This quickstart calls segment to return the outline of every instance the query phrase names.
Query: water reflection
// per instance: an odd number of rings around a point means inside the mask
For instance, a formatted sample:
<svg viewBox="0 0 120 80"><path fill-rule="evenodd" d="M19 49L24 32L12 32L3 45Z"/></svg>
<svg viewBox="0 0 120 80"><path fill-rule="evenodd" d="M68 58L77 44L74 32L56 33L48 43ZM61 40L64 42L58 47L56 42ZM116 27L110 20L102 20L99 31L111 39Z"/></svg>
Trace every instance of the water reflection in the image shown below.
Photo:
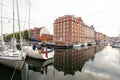
<svg viewBox="0 0 120 80"><path fill-rule="evenodd" d="M26 60L26 63L30 64L28 65L28 69L33 71L36 72L40 72L42 74L46 74L47 76L47 71L48 73L47 69L49 65L52 65L54 60L53 59L45 60L47 61L41 60L39 60L30 58Z"/></svg>
<svg viewBox="0 0 120 80"><path fill-rule="evenodd" d="M0 64L0 80L27 80L27 64L24 64L23 68L21 69L23 70L16 70L12 68L7 67ZM14 71L15 71L15 72L14 73Z"/></svg>
<svg viewBox="0 0 120 80"><path fill-rule="evenodd" d="M94 61L92 61L86 62L83 68L82 72L84 72L88 74L90 74L96 78L100 78L110 80L119 80L120 78L120 70L119 72L120 68L120 50L118 49L114 49L109 46L107 46L103 51L96 54L95 57Z"/></svg>
<svg viewBox="0 0 120 80"><path fill-rule="evenodd" d="M91 47L80 49L75 49L61 50L55 50L54 64L54 68L58 70L59 71L63 71L64 73L64 75L71 74L71 75L75 75L76 70L77 71L80 71L80 73L82 69L84 64L85 64L85 62L89 60L89 59L94 60L94 54L99 51L103 49L105 47L103 46L91 46Z"/></svg>
<svg viewBox="0 0 120 80"><path fill-rule="evenodd" d="M119 80L120 78L120 49L116 49L109 46L97 45L99 46L91 46L86 48L74 49L70 49L62 50L56 49L55 51L55 55L53 59L47 60L46 61L33 59L31 58L26 59L26 62L24 68L23 67L22 71L16 71L15 75L13 80L62 80L60 79L67 80ZM5 80L10 80L12 74L14 69L13 69L2 67L2 65L0 65L0 79Z"/></svg>
<svg viewBox="0 0 120 80"><path fill-rule="evenodd" d="M28 64L28 70L26 70L28 77L27 75L27 80L119 80L120 78L120 49L116 49L109 46L97 45L99 46L91 46L86 48L76 49L72 49L60 50L56 49L54 58L46 61L29 58L26 60L26 64ZM19 80L18 78L17 80ZM24 80L23 78L22 80Z"/></svg>
<svg viewBox="0 0 120 80"><path fill-rule="evenodd" d="M52 72L50 67L54 65L53 64L54 60L53 59L45 60L47 61L35 59L29 58L26 60L26 62L29 66L28 67L29 71L28 69L28 77L29 79L27 80L51 80L46 78L48 77L46 76L52 75L50 74L54 72Z"/></svg>

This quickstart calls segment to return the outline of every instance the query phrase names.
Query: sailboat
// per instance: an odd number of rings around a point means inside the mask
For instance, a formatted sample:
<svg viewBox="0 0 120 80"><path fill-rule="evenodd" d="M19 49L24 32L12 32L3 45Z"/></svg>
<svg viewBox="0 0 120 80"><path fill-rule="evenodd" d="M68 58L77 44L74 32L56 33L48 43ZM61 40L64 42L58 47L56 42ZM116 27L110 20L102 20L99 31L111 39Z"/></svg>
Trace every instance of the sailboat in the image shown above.
<svg viewBox="0 0 120 80"><path fill-rule="evenodd" d="M14 0L13 1L13 37L11 41L11 48L10 48L6 50L1 51L0 55L1 53L0 58L0 62L1 64L14 68L17 64L17 68L18 67L22 68L22 66L24 63L24 61L26 57L27 53L22 50L18 50L16 47L16 41L15 36L14 32L15 34L14 29L15 29L14 22ZM20 23L19 18L18 5L18 1L16 0L17 6L18 20L19 32L20 30ZM20 45L22 40L21 39L21 32L20 35Z"/></svg>
<svg viewBox="0 0 120 80"><path fill-rule="evenodd" d="M1 34L0 47L0 51L2 51L6 49L5 44L4 46L3 34L3 25L2 12L2 0L1 1Z"/></svg>
<svg viewBox="0 0 120 80"><path fill-rule="evenodd" d="M32 45L28 46L24 46L23 48L23 52L24 50L27 54L27 56L33 58L38 59L42 59L46 60L52 58L53 58L54 54L54 50L53 49L49 49L45 47L44 48L43 46L44 50L41 54L37 48L36 46L36 49L33 50L33 47L37 45L35 43L34 45L30 46ZM29 25L28 23L29 27L29 39L30 37L30 0L29 1ZM39 42L40 44L42 43L40 42ZM39 45L39 44L38 43L38 45Z"/></svg>

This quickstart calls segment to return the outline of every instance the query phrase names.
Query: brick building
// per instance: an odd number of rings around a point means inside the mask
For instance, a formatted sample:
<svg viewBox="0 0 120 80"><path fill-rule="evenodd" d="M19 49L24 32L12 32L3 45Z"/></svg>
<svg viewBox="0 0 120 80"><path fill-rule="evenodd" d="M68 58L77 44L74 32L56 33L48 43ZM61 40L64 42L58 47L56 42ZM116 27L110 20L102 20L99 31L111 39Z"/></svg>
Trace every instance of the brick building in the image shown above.
<svg viewBox="0 0 120 80"><path fill-rule="evenodd" d="M86 25L84 27L84 42L87 43L85 42L90 43L95 41L95 31L93 26L90 27Z"/></svg>
<svg viewBox="0 0 120 80"><path fill-rule="evenodd" d="M53 35L47 34L42 34L40 38L40 40L49 42L53 42Z"/></svg>
<svg viewBox="0 0 120 80"><path fill-rule="evenodd" d="M55 20L54 23L54 41L60 41L68 43L79 42L83 43L84 42L94 42L95 38L95 32L93 27L89 27L85 25L81 18L82 17L75 17L72 15L67 15L60 17Z"/></svg>
<svg viewBox="0 0 120 80"><path fill-rule="evenodd" d="M48 30L44 27L39 27L41 28L35 27L33 28L35 29L30 29L30 37L33 39L40 40L49 41L53 41L53 35L50 34Z"/></svg>
<svg viewBox="0 0 120 80"><path fill-rule="evenodd" d="M99 32L96 32L96 41L99 42L103 41L108 40L108 36L103 34Z"/></svg>
<svg viewBox="0 0 120 80"><path fill-rule="evenodd" d="M34 29L30 29L30 37L33 39L39 40L40 36L40 31L42 28L43 27L40 28L34 27Z"/></svg>
<svg viewBox="0 0 120 80"><path fill-rule="evenodd" d="M83 42L83 37L84 33L83 35L84 30L83 32L84 28L82 24L83 24L81 17L80 19L80 17L76 17L69 15L65 15L65 16L57 18L54 22L54 41L60 41L68 43L77 42Z"/></svg>

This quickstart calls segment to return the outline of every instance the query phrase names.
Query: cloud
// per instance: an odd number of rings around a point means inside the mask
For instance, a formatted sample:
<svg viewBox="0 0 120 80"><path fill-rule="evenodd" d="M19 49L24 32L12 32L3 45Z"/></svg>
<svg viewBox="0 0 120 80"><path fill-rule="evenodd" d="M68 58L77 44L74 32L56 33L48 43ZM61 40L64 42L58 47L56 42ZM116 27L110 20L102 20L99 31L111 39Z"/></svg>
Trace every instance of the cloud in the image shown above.
<svg viewBox="0 0 120 80"><path fill-rule="evenodd" d="M53 35L53 23L56 17L63 16L67 14L74 15L77 17L82 17L83 21L84 22L88 25L94 25L94 26L97 31L105 33L106 35L113 36L117 36L118 34L118 27L120 27L119 23L120 19L120 15L119 7L120 7L119 3L120 1L118 0L35 0L31 0L31 15L30 19L31 23L31 28L36 27L46 26L46 28L48 28L51 34L52 33ZM29 15L28 13L29 9L28 2L30 0L19 0L19 4L20 20L23 21L26 20L28 22ZM2 2L7 5L6 7L5 5L3 14L4 13L3 17L7 17L12 18L12 2L11 0L7 0L7 1ZM6 31L6 29L11 25L7 24L4 24L4 33L6 33L10 31L10 32L13 30L7 30L7 32ZM23 27L24 23L22 21L21 24ZM27 24L26 22L26 26L28 29L28 23ZM17 16L16 14L16 18L17 20ZM6 21L3 22L6 23ZM12 28L12 23L11 26ZM52 29L49 29L50 28Z"/></svg>

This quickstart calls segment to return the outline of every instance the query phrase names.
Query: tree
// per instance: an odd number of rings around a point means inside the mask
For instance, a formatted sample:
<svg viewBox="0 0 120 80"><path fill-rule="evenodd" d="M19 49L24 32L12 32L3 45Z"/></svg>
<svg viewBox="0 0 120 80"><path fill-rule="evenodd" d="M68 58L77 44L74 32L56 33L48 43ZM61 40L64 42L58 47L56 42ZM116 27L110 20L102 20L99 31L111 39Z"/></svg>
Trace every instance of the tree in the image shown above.
<svg viewBox="0 0 120 80"><path fill-rule="evenodd" d="M28 40L29 36L28 38L28 32L29 34L28 30L24 30L23 34L23 36L24 34L23 39Z"/></svg>
<svg viewBox="0 0 120 80"><path fill-rule="evenodd" d="M23 39L28 40L28 32L29 34L28 30L25 30L21 32L21 34L23 38ZM13 33L11 34L6 35L8 36L4 36L4 40L9 40L13 37ZM15 33L15 38L19 40L20 38L20 33L18 32Z"/></svg>

